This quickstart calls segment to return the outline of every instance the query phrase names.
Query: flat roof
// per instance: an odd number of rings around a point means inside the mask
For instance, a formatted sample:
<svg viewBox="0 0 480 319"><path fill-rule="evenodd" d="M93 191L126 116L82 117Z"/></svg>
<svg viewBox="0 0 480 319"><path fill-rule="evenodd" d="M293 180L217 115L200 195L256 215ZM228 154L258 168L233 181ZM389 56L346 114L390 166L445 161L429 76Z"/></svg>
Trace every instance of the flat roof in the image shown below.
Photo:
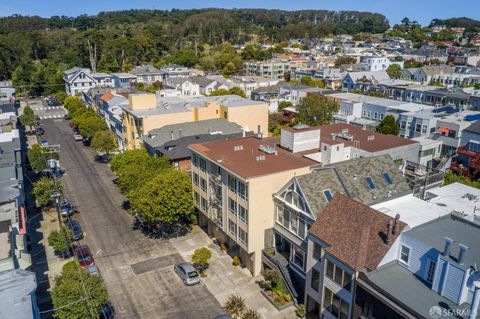
<svg viewBox="0 0 480 319"><path fill-rule="evenodd" d="M291 170L312 166L319 163L297 154L294 154L280 147L280 141L279 137L259 139L255 137L241 138L228 140L216 141L190 145L190 149L206 157L218 165L223 167L240 177L246 179ZM276 154L268 154L258 149L262 145L266 145L276 149Z"/></svg>

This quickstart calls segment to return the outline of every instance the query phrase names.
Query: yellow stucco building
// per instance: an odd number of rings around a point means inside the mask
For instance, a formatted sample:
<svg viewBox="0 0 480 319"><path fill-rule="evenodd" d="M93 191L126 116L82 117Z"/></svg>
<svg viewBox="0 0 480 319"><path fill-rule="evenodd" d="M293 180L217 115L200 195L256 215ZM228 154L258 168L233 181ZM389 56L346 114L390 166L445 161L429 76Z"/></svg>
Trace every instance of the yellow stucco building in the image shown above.
<svg viewBox="0 0 480 319"><path fill-rule="evenodd" d="M166 125L220 118L239 124L246 131L250 131L259 132L266 136L268 132L268 104L261 102L246 99L235 95L217 96L213 97L199 96L186 98L174 97L158 97L154 94L129 94L129 105L123 107L123 115L125 142L126 149L133 149L142 147L141 136L146 134L153 129L162 127Z"/></svg>

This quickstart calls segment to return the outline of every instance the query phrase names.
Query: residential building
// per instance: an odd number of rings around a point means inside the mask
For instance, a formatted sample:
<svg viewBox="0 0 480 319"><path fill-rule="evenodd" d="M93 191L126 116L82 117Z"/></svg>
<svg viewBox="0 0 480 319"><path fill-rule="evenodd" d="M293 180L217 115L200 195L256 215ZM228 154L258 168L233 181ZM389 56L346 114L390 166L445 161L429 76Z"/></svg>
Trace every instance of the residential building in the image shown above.
<svg viewBox="0 0 480 319"><path fill-rule="evenodd" d="M63 77L65 84L65 89L67 94L74 96L83 93L87 92L91 88L96 87L95 79L92 74L90 69L86 68L80 68L76 67L71 69L64 71Z"/></svg>
<svg viewBox="0 0 480 319"><path fill-rule="evenodd" d="M92 73L92 76L95 80L95 87L100 88L113 88L115 85L114 77L110 74L106 73Z"/></svg>
<svg viewBox="0 0 480 319"><path fill-rule="evenodd" d="M440 160L441 156L442 145L442 141L436 140L430 138L425 136L413 138L410 139L417 142L420 144L419 157L415 162L423 166L430 168L434 168L434 161Z"/></svg>
<svg viewBox="0 0 480 319"><path fill-rule="evenodd" d="M129 101L128 94L121 94L108 92L101 96L100 101L100 113L104 118L110 130L116 138L119 150L123 152L126 148L125 130L123 122L123 106L128 106Z"/></svg>
<svg viewBox="0 0 480 319"><path fill-rule="evenodd" d="M200 95L200 85L192 81L187 78L175 77L177 78L170 78L165 81L164 83L164 87L174 89L180 92L180 96L185 97L196 96Z"/></svg>
<svg viewBox="0 0 480 319"><path fill-rule="evenodd" d="M199 93L203 95L207 95L207 96L214 92L214 91L222 89L229 89L229 88L226 84L220 83L213 79L211 79L207 77L195 76L197 77L191 77L190 76L189 81L199 86Z"/></svg>
<svg viewBox="0 0 480 319"><path fill-rule="evenodd" d="M148 64L147 65L143 65L137 66L130 71L129 73L136 76L137 80L138 83L142 83L146 85L152 84L156 82L163 82L164 78L164 73L157 68L152 65Z"/></svg>
<svg viewBox="0 0 480 319"><path fill-rule="evenodd" d="M9 81L0 81L0 105L5 104L11 104L15 101L16 95L16 91L11 80Z"/></svg>
<svg viewBox="0 0 480 319"><path fill-rule="evenodd" d="M309 95L314 94L322 95L334 93L334 91L327 89L322 89L317 87L304 85L296 85L292 86L284 86L279 88L279 94L285 101L289 101L295 106L304 98Z"/></svg>
<svg viewBox="0 0 480 319"><path fill-rule="evenodd" d="M313 316L328 318L357 318L361 316L354 316L358 274L363 271L367 273L374 271L381 265L383 260L391 251L395 251L402 231L408 226L397 217L393 218L337 192L309 230L306 267L306 304L307 312Z"/></svg>
<svg viewBox="0 0 480 319"><path fill-rule="evenodd" d="M114 82L115 87L122 88L132 88L136 87L137 83L137 76L132 74L126 73L113 73L110 75L112 75Z"/></svg>
<svg viewBox="0 0 480 319"><path fill-rule="evenodd" d="M190 69L186 67L173 64L171 65L165 66L160 68L160 70L163 74L163 81L164 83L167 79L174 78L188 78L190 75Z"/></svg>
<svg viewBox="0 0 480 319"><path fill-rule="evenodd" d="M192 178L194 202L199 214L199 225L218 241L227 244L231 254L239 256L243 265L249 269L255 277L262 270L262 251L265 246L265 242L270 240L266 237L266 231L274 226L274 206L272 195L294 176L310 173L310 168L315 162L279 146L279 138L269 138L247 137L243 138L195 144L191 145L192 155Z"/></svg>
<svg viewBox="0 0 480 319"><path fill-rule="evenodd" d="M264 251L264 263L269 267L275 269L285 267L285 269L278 269L280 274L286 274L283 279L292 290L295 297L303 302L306 272L307 240L307 233L311 226L321 215L336 193L341 193L367 205L370 205L410 194L411 190L406 180L402 175L398 167L388 155L378 156L379 157L362 158L315 168L311 173L294 177L277 192L273 195L275 204L275 223L273 229L271 248Z"/></svg>
<svg viewBox="0 0 480 319"><path fill-rule="evenodd" d="M188 172L191 168L191 151L187 148L191 144L197 144L212 141L229 139L242 137L247 134L240 125L230 122L220 117L219 119L212 119L168 125L149 131L148 134L142 137L143 144L147 150L152 155L166 156L173 164L176 169L180 169ZM250 136L254 132L249 132Z"/></svg>
<svg viewBox="0 0 480 319"><path fill-rule="evenodd" d="M389 67L390 66L394 64L399 65L403 70L403 66L404 62L402 61L392 61L389 57L383 56L362 56L360 62L364 67L366 71L374 72L377 71L386 71Z"/></svg>
<svg viewBox="0 0 480 319"><path fill-rule="evenodd" d="M468 115L474 115L478 112L464 111L462 112L458 112L442 114L437 118L436 131L430 137L436 140L442 141L442 155L453 156L456 152L458 148L462 145L462 141L463 131L473 123L468 120Z"/></svg>
<svg viewBox="0 0 480 319"><path fill-rule="evenodd" d="M34 273L26 270L9 270L0 272L0 317L3 318L28 319L41 319L35 295L35 291L37 287L36 277Z"/></svg>
<svg viewBox="0 0 480 319"><path fill-rule="evenodd" d="M210 97L200 96L185 98L164 98L158 97L153 94L129 94L129 106L122 106L123 116L125 143L125 148L128 149L140 148L142 143L140 138L152 130L167 125L211 119L222 118L234 123L238 124L247 131L252 131L259 132L265 136L268 132L268 104L245 99L235 95L231 95Z"/></svg>
<svg viewBox="0 0 480 319"><path fill-rule="evenodd" d="M442 64L440 65L429 65L418 68L413 72L412 76L414 81L419 82L423 84L429 84L432 80L436 79L441 76L454 74L454 69L448 65Z"/></svg>
<svg viewBox="0 0 480 319"><path fill-rule="evenodd" d="M284 78L285 72L289 71L290 67L290 62L284 62L272 60L270 61L245 62L244 62L243 66L244 70L244 75L249 76L258 76L275 79L279 79L280 80Z"/></svg>
<svg viewBox="0 0 480 319"><path fill-rule="evenodd" d="M370 87L378 83L378 81L391 79L386 71L366 71L364 72L347 72L343 78L342 83L342 91L350 92L354 90L368 91Z"/></svg>

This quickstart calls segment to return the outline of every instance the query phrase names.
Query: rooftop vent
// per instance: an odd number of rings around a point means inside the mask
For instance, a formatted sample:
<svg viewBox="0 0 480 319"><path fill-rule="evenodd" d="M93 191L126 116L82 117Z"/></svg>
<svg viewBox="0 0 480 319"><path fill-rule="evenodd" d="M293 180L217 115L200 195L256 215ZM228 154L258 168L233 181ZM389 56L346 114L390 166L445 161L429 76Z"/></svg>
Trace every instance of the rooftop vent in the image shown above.
<svg viewBox="0 0 480 319"><path fill-rule="evenodd" d="M267 145L260 145L258 149L261 151L270 155L277 155L277 149L276 151L275 147Z"/></svg>
<svg viewBox="0 0 480 319"><path fill-rule="evenodd" d="M375 139L375 135L370 135L369 137L368 135L367 141L373 141Z"/></svg>
<svg viewBox="0 0 480 319"><path fill-rule="evenodd" d="M478 202L478 196L476 195L474 195L470 193L467 193L463 195L462 198L466 198L470 201Z"/></svg>
<svg viewBox="0 0 480 319"><path fill-rule="evenodd" d="M263 155L259 156L257 156L256 159L257 163L259 161L263 161L267 158Z"/></svg>
<svg viewBox="0 0 480 319"><path fill-rule="evenodd" d="M338 137L344 140L352 141L353 139L353 135L348 133L348 129L344 129L340 132L336 133L332 133L332 139L335 140L337 136Z"/></svg>
<svg viewBox="0 0 480 319"><path fill-rule="evenodd" d="M242 151L243 149L243 145L236 145L238 146L234 146L234 151Z"/></svg>
<svg viewBox="0 0 480 319"><path fill-rule="evenodd" d="M293 129L298 130L305 129L309 128L309 126L305 124L298 124L296 125L295 126L294 124Z"/></svg>

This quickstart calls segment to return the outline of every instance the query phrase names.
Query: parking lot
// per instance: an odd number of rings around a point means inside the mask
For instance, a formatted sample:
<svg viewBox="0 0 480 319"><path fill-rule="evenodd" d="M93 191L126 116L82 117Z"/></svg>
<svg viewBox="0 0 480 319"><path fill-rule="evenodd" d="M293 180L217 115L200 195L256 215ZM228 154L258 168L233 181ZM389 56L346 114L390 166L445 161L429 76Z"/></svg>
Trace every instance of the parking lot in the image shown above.
<svg viewBox="0 0 480 319"><path fill-rule="evenodd" d="M89 245L102 275L105 279L111 300L114 306L118 318L212 318L221 313L220 305L203 284L187 287L174 272L173 264L184 260L169 240L157 240L146 237L139 231L132 230L132 219L123 208L125 199L113 182L115 177L106 164L94 162L95 151L72 139L72 133L67 121L54 118L41 121L45 131L44 138L51 144L60 144L60 163L65 172L63 180L67 197L80 213L74 216L81 224L85 237L81 243ZM34 110L38 115L43 110Z"/></svg>

